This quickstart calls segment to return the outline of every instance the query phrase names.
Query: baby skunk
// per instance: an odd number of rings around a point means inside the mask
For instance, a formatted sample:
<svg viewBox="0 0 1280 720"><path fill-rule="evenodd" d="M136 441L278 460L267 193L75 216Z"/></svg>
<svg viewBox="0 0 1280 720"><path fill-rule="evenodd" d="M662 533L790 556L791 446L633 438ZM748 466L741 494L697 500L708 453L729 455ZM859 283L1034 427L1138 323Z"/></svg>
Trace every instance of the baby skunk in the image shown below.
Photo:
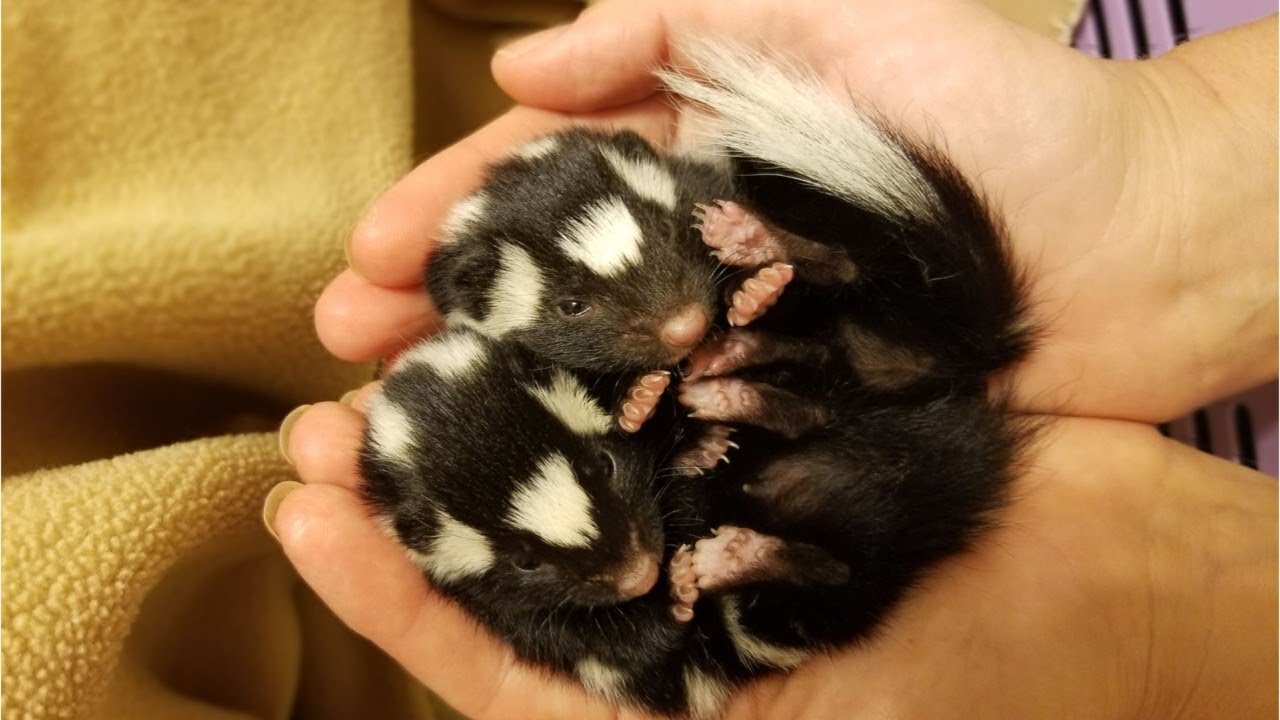
<svg viewBox="0 0 1280 720"><path fill-rule="evenodd" d="M669 87L707 112L708 136L733 162L699 162L659 155L633 135L571 131L535 141L492 169L488 184L452 212L427 281L457 328L404 354L372 404L362 461L368 501L434 582L531 661L573 676L606 699L665 713L712 714L732 688L765 672L794 667L812 654L870 637L886 612L937 562L966 548L1001 504L1025 432L985 395L988 379L1024 356L1030 340L1019 277L1011 267L999 227L957 171L938 153L837 102L810 76L748 53L710 43L689 46L692 73L663 75ZM628 377L688 357L719 315L720 276L748 272L729 288L729 324L741 326L698 349L678 393L697 418L691 429L660 404L651 422L629 438L610 423L611 413L634 397ZM706 421L739 425L732 465L716 465L728 439ZM699 205L700 229L682 229ZM708 245L724 265L708 267Z"/></svg>
<svg viewBox="0 0 1280 720"><path fill-rule="evenodd" d="M717 710L730 683L720 659L735 657L721 621L712 613L689 622L677 619L666 583L658 584L660 560L669 560L680 546L711 533L701 518L702 477L659 473L658 463L669 456L674 433L669 406L638 434L627 436L613 426L610 408L627 389L549 364L513 341L493 339L459 326L417 345L399 357L371 402L361 464L366 502L442 594L451 597L512 646L521 658L575 678L589 689L617 703L642 706L662 713L707 715ZM729 663L737 681L750 675L740 663Z"/></svg>
<svg viewBox="0 0 1280 720"><path fill-rule="evenodd" d="M676 364L703 338L718 310L714 275L717 267L691 226L690 213L696 202L733 195L729 176L708 163L659 155L647 142L632 132L606 133L577 128L534 140L490 168L484 187L458 204L445 220L441 240L425 275L434 301L452 323L466 322L495 337L510 337L548 359L573 367L604 371L659 368Z"/></svg>

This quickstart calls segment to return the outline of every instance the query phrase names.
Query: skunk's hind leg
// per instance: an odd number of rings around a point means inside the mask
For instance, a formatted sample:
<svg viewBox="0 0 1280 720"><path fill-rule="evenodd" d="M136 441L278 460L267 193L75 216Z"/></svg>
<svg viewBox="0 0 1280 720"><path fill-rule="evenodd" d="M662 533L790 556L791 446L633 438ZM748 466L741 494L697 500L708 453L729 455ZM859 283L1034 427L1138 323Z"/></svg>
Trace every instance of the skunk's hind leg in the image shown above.
<svg viewBox="0 0 1280 720"><path fill-rule="evenodd" d="M817 546L767 535L749 529L731 526L720 526L714 532L714 536L697 541L693 549L691 566L699 591L708 592L750 584L766 582L800 585L839 585L848 581L850 574L849 567Z"/></svg>
<svg viewBox="0 0 1280 720"><path fill-rule="evenodd" d="M691 417L712 422L741 423L766 429L794 439L828 424L831 419L831 412L826 406L765 383L753 382L734 377L716 377L682 383L678 396L681 403L692 410Z"/></svg>
<svg viewBox="0 0 1280 720"><path fill-rule="evenodd" d="M717 337L697 350L690 358L684 372L684 380L691 381L705 377L725 375L744 368L759 366L782 361L814 367L824 366L831 361L831 352L826 344L804 340L763 331L734 328Z"/></svg>

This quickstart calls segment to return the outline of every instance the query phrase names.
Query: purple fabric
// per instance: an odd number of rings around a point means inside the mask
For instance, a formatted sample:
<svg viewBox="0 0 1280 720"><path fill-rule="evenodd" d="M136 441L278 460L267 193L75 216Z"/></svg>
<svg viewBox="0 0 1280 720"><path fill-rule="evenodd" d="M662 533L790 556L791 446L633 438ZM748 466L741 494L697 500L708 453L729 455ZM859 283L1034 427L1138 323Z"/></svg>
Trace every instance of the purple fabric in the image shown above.
<svg viewBox="0 0 1280 720"><path fill-rule="evenodd" d="M1094 55L1125 59L1163 53L1182 40L1216 32L1276 13L1277 5L1273 0L1091 0L1086 14L1077 30L1075 46ZM1259 470L1276 478L1280 472L1280 430L1277 426L1278 386L1275 382L1215 404L1194 415L1178 419L1168 425L1170 436L1234 461L1255 463Z"/></svg>

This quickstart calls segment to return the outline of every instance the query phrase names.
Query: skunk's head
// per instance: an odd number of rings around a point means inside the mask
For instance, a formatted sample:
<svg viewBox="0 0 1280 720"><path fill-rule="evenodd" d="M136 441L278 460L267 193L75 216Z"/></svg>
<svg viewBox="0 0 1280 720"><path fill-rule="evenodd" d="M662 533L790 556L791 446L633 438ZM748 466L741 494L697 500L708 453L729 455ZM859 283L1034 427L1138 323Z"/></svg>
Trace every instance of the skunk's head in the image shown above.
<svg viewBox="0 0 1280 720"><path fill-rule="evenodd" d="M692 227L695 197L706 201L705 189L691 188L705 179L681 163L669 161L633 132L611 134L575 129L534 140L494 166L484 187L456 206L444 225L441 244L427 272L429 289L443 310L455 319L468 319L488 335L512 338L541 355L575 368L608 371L671 366L687 356L704 336L716 314L715 265Z"/></svg>
<svg viewBox="0 0 1280 720"><path fill-rule="evenodd" d="M438 588L484 615L541 611L566 606L613 605L648 594L658 580L664 540L653 487L653 454L615 429L611 415L575 374L537 360L513 343L491 339L468 329L454 329L413 348L400 357L371 404L361 465L368 503Z"/></svg>

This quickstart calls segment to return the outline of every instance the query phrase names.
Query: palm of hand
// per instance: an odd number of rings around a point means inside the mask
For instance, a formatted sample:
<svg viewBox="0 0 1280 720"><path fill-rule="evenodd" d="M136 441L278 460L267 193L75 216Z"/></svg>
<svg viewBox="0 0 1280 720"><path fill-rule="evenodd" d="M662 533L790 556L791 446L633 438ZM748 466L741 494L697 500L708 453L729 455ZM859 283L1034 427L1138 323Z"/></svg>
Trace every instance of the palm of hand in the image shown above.
<svg viewBox="0 0 1280 720"><path fill-rule="evenodd" d="M1149 428L1110 421L1064 420L1049 429L1014 492L1015 500L996 530L973 550L946 563L894 612L880 636L859 647L812 660L793 674L766 678L733 697L727 718L860 717L1031 717L1054 704L1086 718L1126 717L1138 686L1117 688L1104 681L1143 672L1148 647L1134 638L1147 638L1152 621L1147 590L1127 580L1146 575L1149 552L1162 538L1133 516L1168 479L1170 454L1195 455L1166 441ZM289 494L280 508L276 525L286 552L303 577L348 625L375 642L457 709L474 718L610 717L616 712L578 687L515 660L510 649L433 591L395 543L374 527L352 489L359 480L352 472L331 482L314 482ZM331 403L299 423L357 442L348 430L360 421L351 409ZM316 451L294 437L291 448L300 465L317 461ZM1098 627L1098 633L1080 633L1083 627Z"/></svg>

